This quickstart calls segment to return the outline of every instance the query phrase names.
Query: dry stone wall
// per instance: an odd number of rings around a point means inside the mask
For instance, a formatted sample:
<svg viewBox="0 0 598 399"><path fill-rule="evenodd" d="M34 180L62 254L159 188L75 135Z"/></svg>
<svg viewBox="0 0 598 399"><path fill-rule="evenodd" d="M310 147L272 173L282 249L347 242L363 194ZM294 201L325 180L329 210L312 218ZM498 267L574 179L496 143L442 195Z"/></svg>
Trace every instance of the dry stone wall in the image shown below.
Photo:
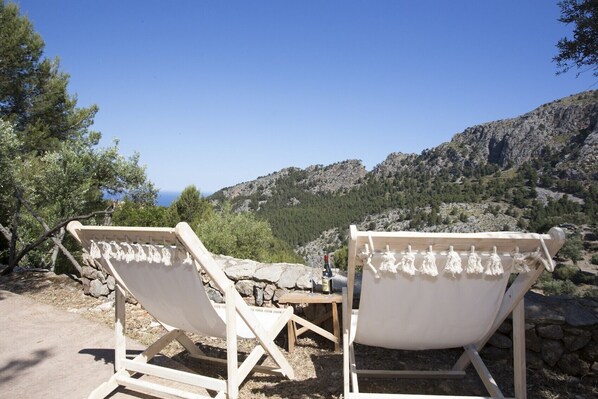
<svg viewBox="0 0 598 399"><path fill-rule="evenodd" d="M530 291L525 297L527 362L530 369L538 369L546 367L560 370L568 375L581 376L589 374L598 374L598 299L586 299L559 297L547 297ZM305 291L311 289L313 277L316 285L321 283L321 270L298 264L280 263L265 264L251 260L241 260L225 256L215 256L216 261L231 280L235 282L235 286L239 293L251 303L275 304L283 293L296 290ZM114 278L99 270L89 260L83 268L82 282L85 293L97 297L107 297L113 300ZM491 338L480 354L486 359L512 357L512 323L508 318ZM221 294L206 277L205 282L211 299L217 302L224 301ZM338 274L333 284L338 291L345 284L346 280ZM359 292L358 285L355 292Z"/></svg>

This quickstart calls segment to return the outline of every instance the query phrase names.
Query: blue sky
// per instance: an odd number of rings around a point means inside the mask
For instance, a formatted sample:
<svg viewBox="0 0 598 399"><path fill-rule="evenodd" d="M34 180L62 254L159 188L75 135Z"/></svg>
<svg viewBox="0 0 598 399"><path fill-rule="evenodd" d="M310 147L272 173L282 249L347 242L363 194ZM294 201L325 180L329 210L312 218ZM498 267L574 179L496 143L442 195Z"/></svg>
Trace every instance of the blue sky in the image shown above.
<svg viewBox="0 0 598 399"><path fill-rule="evenodd" d="M369 171L391 152L419 152L450 140L452 136L475 124L518 116L555 99L598 87L596 78L587 72L576 79L576 70L556 77L554 62L557 39L570 34L571 28L557 21L560 12L555 0L438 1L134 1L16 0L46 42L46 57L60 56L62 70L71 75L69 91L77 95L80 107L96 104L100 107L93 129L103 133L103 146L118 137L122 154L140 153L150 179L163 191L181 190L192 183L205 194L291 166L325 165L348 159L360 159Z"/></svg>

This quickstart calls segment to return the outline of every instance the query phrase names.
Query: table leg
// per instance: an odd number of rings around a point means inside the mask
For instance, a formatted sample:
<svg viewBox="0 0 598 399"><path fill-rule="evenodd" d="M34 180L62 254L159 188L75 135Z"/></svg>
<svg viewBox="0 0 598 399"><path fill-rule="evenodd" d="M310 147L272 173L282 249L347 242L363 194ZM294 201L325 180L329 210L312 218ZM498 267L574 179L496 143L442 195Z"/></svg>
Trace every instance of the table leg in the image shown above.
<svg viewBox="0 0 598 399"><path fill-rule="evenodd" d="M287 324L288 332L288 352L291 353L294 351L294 347L296 342L296 326L294 321L293 320L289 320Z"/></svg>
<svg viewBox="0 0 598 399"><path fill-rule="evenodd" d="M336 336L335 347L335 352L340 352L340 330L338 312L337 304L333 302L332 304L331 302L332 310L332 315L333 331L335 338Z"/></svg>

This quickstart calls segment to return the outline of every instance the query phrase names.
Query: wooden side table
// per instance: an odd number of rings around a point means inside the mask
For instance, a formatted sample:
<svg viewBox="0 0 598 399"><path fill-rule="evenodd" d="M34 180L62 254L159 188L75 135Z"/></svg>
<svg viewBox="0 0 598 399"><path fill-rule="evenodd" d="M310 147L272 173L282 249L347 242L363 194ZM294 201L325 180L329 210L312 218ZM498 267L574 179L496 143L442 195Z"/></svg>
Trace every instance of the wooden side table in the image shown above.
<svg viewBox="0 0 598 399"><path fill-rule="evenodd" d="M292 352L299 336L309 330L310 330L335 343L335 352L340 352L340 327L338 313L338 304L342 302L342 295L338 294L331 294L327 295L319 293L287 293L280 297L279 304L330 304L331 310L313 320L313 322L306 320L296 315L292 316L288 323L288 337L289 353L293 353ZM331 333L320 327L318 325L332 317L333 332ZM297 324L301 325L301 328L297 328Z"/></svg>

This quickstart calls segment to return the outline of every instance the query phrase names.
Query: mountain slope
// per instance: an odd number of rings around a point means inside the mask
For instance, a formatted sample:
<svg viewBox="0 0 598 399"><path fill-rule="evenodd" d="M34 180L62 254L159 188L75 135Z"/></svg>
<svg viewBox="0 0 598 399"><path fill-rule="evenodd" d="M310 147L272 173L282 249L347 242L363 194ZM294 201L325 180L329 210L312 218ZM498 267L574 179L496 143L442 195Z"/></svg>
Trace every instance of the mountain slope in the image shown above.
<svg viewBox="0 0 598 399"><path fill-rule="evenodd" d="M509 214L510 219L502 219L502 226L489 226L495 228L540 229L554 213L592 220L596 218L598 191L598 91L588 91L549 103L519 117L473 126L454 136L451 141L417 154L392 153L369 173L358 160L345 161L327 166L313 166L305 169L287 168L264 177L221 190L210 198L215 202L231 200L235 209L253 211L270 222L276 235L294 245L304 245L327 231L328 242L335 242L335 235L342 236L349 223L367 223L383 228L449 228L459 222L472 229L478 228L468 221L468 206L462 206L453 216L441 211L450 203L475 204L479 208L491 209L491 213ZM564 194L575 195L577 202L570 201ZM379 226L377 217L388 221ZM390 222L389 213L395 215Z"/></svg>

